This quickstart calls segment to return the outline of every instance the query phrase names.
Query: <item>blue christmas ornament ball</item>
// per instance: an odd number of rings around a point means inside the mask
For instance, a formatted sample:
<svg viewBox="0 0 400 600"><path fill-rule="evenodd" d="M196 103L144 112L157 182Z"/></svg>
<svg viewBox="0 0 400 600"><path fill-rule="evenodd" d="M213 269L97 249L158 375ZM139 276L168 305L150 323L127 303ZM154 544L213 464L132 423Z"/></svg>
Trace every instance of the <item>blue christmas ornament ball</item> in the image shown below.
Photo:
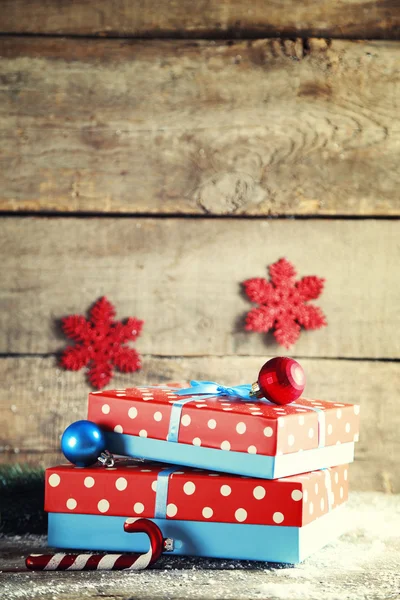
<svg viewBox="0 0 400 600"><path fill-rule="evenodd" d="M100 428L93 422L86 420L80 420L69 425L64 432L61 439L61 449L65 457L72 463L79 467L86 467L95 463L100 455L106 447L104 434Z"/></svg>

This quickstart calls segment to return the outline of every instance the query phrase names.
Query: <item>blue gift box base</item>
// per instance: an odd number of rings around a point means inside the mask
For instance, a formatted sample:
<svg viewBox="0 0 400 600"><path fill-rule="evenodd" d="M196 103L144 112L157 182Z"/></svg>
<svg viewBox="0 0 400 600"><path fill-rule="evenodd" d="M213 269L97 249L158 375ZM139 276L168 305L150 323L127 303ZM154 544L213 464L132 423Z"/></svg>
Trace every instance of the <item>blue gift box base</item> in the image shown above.
<svg viewBox="0 0 400 600"><path fill-rule="evenodd" d="M296 564L337 537L344 532L343 505L328 514L300 528L295 527L238 524L152 519L160 528L164 537L174 539L174 549L172 554L181 555L250 560ZM123 528L126 517L77 514L49 513L48 532L48 542L51 547L91 550L123 552L146 552L150 546L146 534L126 533Z"/></svg>
<svg viewBox="0 0 400 600"><path fill-rule="evenodd" d="M242 452L229 451L152 439L110 432L105 432L107 449L114 454L187 466L264 479L275 479L354 462L354 442L318 448L310 450L277 456L253 455Z"/></svg>

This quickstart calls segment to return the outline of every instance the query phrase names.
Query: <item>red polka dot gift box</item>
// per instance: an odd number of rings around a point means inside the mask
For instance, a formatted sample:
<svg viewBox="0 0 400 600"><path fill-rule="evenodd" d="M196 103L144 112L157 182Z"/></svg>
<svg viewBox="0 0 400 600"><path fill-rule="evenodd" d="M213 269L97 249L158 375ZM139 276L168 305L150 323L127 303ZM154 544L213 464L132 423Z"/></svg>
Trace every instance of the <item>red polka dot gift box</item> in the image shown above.
<svg viewBox="0 0 400 600"><path fill-rule="evenodd" d="M99 425L106 434L107 448L111 453L256 477L271 479L352 462L354 457L354 443L359 440L359 406L327 401L302 398L291 404L279 405L257 398L245 401L238 397L215 395L179 395L179 389L168 386L154 386L102 391L89 394L88 419Z"/></svg>
<svg viewBox="0 0 400 600"><path fill-rule="evenodd" d="M49 514L49 545L64 548L77 548L124 551L145 551L145 541L126 533L123 526L127 519L144 518L153 520L160 528L164 536L174 540L174 553L182 554L265 560L280 562L298 562L339 533L343 519L340 507L348 498L348 466L344 465L276 480L263 480L195 469L118 459L113 468L105 468L101 465L85 468L63 465L48 469L46 475L45 509Z"/></svg>

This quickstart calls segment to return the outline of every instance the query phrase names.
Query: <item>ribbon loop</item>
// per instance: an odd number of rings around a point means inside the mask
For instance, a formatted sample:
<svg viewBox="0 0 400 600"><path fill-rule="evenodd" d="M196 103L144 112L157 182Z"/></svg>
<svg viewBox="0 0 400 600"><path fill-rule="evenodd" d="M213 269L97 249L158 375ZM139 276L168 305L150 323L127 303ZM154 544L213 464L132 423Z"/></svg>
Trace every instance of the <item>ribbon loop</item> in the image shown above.
<svg viewBox="0 0 400 600"><path fill-rule="evenodd" d="M209 381L199 381L194 380L190 381L191 388L181 389L175 392L178 395L201 395L206 394L206 395L229 396L239 398L246 401L253 400L255 399L250 396L251 385L247 384L231 387L227 387L215 382Z"/></svg>

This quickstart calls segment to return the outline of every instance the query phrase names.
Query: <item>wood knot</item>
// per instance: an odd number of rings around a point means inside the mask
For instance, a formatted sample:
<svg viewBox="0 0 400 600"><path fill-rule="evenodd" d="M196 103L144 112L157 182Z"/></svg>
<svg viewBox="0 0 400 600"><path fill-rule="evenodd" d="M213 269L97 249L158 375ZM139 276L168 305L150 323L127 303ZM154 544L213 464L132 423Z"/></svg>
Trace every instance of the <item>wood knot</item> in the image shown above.
<svg viewBox="0 0 400 600"><path fill-rule="evenodd" d="M215 175L199 187L196 191L194 197L196 202L208 213L224 215L233 213L246 206L251 200L253 196L255 185L254 179L250 175L234 172L223 172Z"/></svg>

